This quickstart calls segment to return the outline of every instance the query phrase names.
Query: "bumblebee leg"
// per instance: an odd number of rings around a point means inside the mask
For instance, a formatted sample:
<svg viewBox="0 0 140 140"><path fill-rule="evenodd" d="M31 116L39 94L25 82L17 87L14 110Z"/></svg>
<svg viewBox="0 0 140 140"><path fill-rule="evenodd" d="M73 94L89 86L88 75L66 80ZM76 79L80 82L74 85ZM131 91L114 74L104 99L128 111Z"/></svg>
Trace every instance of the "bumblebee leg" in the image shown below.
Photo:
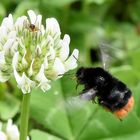
<svg viewBox="0 0 140 140"><path fill-rule="evenodd" d="M75 88L76 88L77 91L79 85L81 84L77 83Z"/></svg>
<svg viewBox="0 0 140 140"><path fill-rule="evenodd" d="M94 97L92 100L93 105L94 104L97 104L98 103L97 100L96 101Z"/></svg>
<svg viewBox="0 0 140 140"><path fill-rule="evenodd" d="M123 120L120 118L119 119L122 123Z"/></svg>

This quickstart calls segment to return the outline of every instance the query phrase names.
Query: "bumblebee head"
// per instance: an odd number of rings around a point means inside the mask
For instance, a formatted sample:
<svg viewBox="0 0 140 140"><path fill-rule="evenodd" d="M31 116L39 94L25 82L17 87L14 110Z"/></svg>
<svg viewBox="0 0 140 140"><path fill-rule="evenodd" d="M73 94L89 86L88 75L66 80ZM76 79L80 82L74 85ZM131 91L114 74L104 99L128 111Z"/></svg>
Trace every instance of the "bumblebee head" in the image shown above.
<svg viewBox="0 0 140 140"><path fill-rule="evenodd" d="M87 68L82 67L78 69L76 73L77 81L78 84L84 84L85 82L85 69Z"/></svg>

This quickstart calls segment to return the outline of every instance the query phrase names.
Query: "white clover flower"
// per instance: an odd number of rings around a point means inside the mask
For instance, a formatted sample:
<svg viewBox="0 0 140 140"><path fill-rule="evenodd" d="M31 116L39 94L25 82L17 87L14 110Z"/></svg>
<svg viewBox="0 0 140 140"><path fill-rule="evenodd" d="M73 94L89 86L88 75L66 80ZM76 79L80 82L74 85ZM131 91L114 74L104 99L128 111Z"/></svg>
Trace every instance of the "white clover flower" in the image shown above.
<svg viewBox="0 0 140 140"><path fill-rule="evenodd" d="M61 37L61 33L59 25L55 18L50 18L46 19L46 28L42 23L42 15L36 15L34 11L30 10L27 12L29 16L22 16L18 18L15 22L11 14L3 20L0 29L1 34L0 35L0 81L3 82L7 81L13 74L15 78L19 88L21 89L24 94L31 92L34 87L39 87L45 92L51 88L51 80L59 79L64 73L77 67L77 62L79 52L76 48L70 56L69 43L70 45L70 37L66 34L62 40Z"/></svg>
<svg viewBox="0 0 140 140"><path fill-rule="evenodd" d="M0 140L19 140L19 134L20 136L18 128L15 124L13 124L11 119L8 120L8 121L5 129L2 129L2 125L1 123L0 132ZM27 137L27 140L29 140L29 137Z"/></svg>

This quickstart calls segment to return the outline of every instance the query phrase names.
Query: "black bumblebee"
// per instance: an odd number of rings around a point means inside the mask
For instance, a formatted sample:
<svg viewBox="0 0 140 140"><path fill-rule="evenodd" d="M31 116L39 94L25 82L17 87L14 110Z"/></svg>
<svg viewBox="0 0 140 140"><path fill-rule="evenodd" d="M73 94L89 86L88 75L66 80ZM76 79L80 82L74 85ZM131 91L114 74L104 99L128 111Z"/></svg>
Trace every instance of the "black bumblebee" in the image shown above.
<svg viewBox="0 0 140 140"><path fill-rule="evenodd" d="M93 68L91 68L82 67L78 69L76 73L77 81L78 84L84 85L84 89L80 94L80 98L86 100L90 100L95 101L96 98L98 103L98 104L105 108L109 111L111 112L120 119L126 116L131 109L132 109L134 102L134 98L133 98L131 90L122 82L116 78L112 76L109 72L104 69L100 67Z"/></svg>

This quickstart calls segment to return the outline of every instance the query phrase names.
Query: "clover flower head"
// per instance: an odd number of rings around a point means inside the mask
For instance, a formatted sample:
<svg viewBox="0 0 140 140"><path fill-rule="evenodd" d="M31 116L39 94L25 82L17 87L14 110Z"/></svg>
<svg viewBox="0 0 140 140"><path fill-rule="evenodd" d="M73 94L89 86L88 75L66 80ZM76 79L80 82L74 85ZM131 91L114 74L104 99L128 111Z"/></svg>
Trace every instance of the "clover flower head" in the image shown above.
<svg viewBox="0 0 140 140"><path fill-rule="evenodd" d="M6 127L3 131L2 127L2 123L1 122L0 129L0 140L19 140L19 132L18 127L14 124L13 124L11 119L9 119L7 123ZM27 140L29 140L29 137L27 137Z"/></svg>
<svg viewBox="0 0 140 140"><path fill-rule="evenodd" d="M46 18L46 27L42 23L42 15L37 15L34 11L30 10L27 12L29 16L22 16L18 18L14 21L12 16L10 13L8 17L4 18L0 27L0 32L3 32L0 35L0 81L3 82L7 81L13 74L15 78L19 88L21 89L24 94L31 92L34 87L39 87L45 92L51 88L51 81L60 78L62 74L77 67L77 62L75 58L79 59L78 58L78 53L80 52L76 49L74 49L71 55L69 49L70 39L69 35L65 34L63 39L61 39L61 33L59 25L55 18Z"/></svg>

